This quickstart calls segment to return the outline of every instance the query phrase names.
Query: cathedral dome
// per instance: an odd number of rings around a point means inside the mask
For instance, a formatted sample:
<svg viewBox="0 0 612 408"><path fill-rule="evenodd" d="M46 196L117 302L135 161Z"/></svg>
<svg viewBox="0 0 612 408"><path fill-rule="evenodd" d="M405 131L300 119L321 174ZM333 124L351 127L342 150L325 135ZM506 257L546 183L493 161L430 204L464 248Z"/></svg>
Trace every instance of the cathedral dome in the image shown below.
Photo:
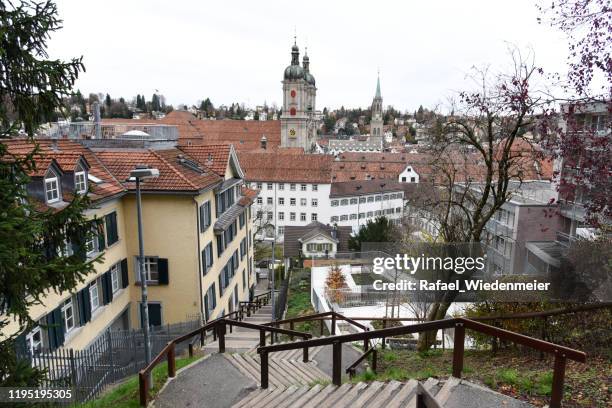
<svg viewBox="0 0 612 408"><path fill-rule="evenodd" d="M313 85L313 86L317 84L316 83L314 76L309 72L305 72L304 74L304 78L308 84Z"/></svg>
<svg viewBox="0 0 612 408"><path fill-rule="evenodd" d="M303 68L299 65L294 65L292 64L287 67L284 72L284 79L287 80L293 80L304 79L304 72Z"/></svg>

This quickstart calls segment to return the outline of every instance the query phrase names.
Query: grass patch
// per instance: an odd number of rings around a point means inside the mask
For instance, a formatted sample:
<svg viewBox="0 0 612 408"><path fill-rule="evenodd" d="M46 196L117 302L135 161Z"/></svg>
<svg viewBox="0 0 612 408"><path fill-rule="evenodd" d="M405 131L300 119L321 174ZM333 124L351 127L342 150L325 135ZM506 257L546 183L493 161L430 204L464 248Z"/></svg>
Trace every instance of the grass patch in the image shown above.
<svg viewBox="0 0 612 408"><path fill-rule="evenodd" d="M484 385L498 392L523 400L540 407L547 405L551 394L553 358L540 359L537 355L522 352L518 350L505 350L494 354L489 351L477 350L466 350L462 378L475 383ZM610 359L603 357L591 356L588 365L568 361L565 379L564 406L585 408L612 406L612 389L609 385L609 380L612 376L612 365ZM447 378L452 373L452 350L443 351L438 349L423 353L407 350L381 350L379 354L378 369L375 379L379 381L436 378ZM356 381L366 381L370 374L355 377Z"/></svg>
<svg viewBox="0 0 612 408"><path fill-rule="evenodd" d="M107 407L120 408L139 408L139 383L138 376L136 375L129 378L118 386L114 387L97 399L79 406L89 408L103 408ZM163 362L153 369L154 387L149 391L150 398L154 397L165 383L167 379L167 363ZM188 365L203 357L201 356L193 356L195 357L180 358L176 360L176 366L177 370Z"/></svg>
<svg viewBox="0 0 612 408"><path fill-rule="evenodd" d="M292 272L287 299L287 309L285 317L287 319L316 313L311 304L311 299L310 274L308 269L308 272L296 271ZM307 322L299 322L294 325L294 330L306 332L318 337L320 334L320 325L319 321L309 321ZM328 335L327 327L324 325L324 335Z"/></svg>

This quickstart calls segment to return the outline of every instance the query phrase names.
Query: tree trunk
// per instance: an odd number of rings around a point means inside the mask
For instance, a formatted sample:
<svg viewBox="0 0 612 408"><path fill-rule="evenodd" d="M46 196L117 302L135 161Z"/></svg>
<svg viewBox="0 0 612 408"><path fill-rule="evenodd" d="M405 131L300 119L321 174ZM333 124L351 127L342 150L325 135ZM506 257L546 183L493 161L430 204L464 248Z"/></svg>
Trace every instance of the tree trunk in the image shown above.
<svg viewBox="0 0 612 408"><path fill-rule="evenodd" d="M426 320L431 321L444 319L449 308L453 301L444 301L442 302L437 302L433 304L429 312ZM430 331L428 332L420 332L417 344L417 351L422 352L426 351L435 343L437 331Z"/></svg>

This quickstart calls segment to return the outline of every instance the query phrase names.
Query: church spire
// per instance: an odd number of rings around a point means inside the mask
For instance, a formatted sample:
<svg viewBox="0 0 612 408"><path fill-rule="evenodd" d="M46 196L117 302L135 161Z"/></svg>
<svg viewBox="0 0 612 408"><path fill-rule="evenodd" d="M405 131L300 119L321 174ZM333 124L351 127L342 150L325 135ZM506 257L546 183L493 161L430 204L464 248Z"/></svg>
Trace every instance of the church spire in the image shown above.
<svg viewBox="0 0 612 408"><path fill-rule="evenodd" d="M292 60L291 65L299 65L299 49L297 45L296 39L296 35L294 35L294 44L292 47Z"/></svg>
<svg viewBox="0 0 612 408"><path fill-rule="evenodd" d="M377 84L375 98L383 98L381 97L380 84L380 76L378 71L377 82Z"/></svg>

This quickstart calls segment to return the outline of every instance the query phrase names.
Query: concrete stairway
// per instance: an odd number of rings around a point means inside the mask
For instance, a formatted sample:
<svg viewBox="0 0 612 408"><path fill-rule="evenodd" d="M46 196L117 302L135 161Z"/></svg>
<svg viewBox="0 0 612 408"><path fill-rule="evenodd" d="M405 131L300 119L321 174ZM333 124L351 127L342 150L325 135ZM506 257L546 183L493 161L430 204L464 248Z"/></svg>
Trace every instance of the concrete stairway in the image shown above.
<svg viewBox="0 0 612 408"><path fill-rule="evenodd" d="M369 383L346 383L339 386L317 384L311 387L302 385L291 385L287 387L281 387L255 390L234 405L233 408L262 408L266 407L287 408L353 408L380 407L391 408L416 407L416 398L417 380L411 380L406 382L391 381L386 383L376 381ZM447 408L495 408L499 407L510 408L532 408L533 406L471 383L459 379L451 378L443 382L430 378L421 384L433 395L441 406Z"/></svg>
<svg viewBox="0 0 612 408"><path fill-rule="evenodd" d="M327 374L318 369L315 361L310 361L306 364L300 360L290 359L279 359L271 358L269 361L269 382L271 388L284 388L296 385L306 386L318 381L327 382L332 380ZM237 354L227 355L226 353L226 358L239 370L245 375L251 378L258 383L260 379L260 361L259 356L255 356L248 354Z"/></svg>
<svg viewBox="0 0 612 408"><path fill-rule="evenodd" d="M225 344L226 352L245 352L250 351L259 346L259 332L256 330L233 326L231 334L228 326L225 336ZM271 321L272 312L272 308L269 304L259 309L249 317L246 317L242 320L247 323L258 324L266 323ZM207 353L214 353L218 352L218 340L217 340L205 345L202 349ZM269 339L269 334L267 336Z"/></svg>

